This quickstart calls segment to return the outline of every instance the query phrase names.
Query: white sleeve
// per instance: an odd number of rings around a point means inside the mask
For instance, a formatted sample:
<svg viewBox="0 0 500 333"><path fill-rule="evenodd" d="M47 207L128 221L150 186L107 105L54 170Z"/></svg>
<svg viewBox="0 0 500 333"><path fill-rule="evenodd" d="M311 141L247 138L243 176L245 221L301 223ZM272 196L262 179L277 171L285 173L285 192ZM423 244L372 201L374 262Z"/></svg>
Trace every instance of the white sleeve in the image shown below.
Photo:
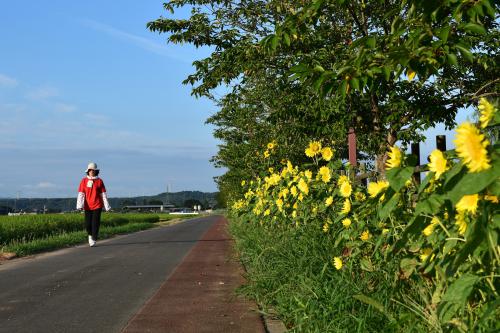
<svg viewBox="0 0 500 333"><path fill-rule="evenodd" d="M107 196L106 192L105 192L101 193L101 194L105 208L106 211L109 211L111 209Z"/></svg>
<svg viewBox="0 0 500 333"><path fill-rule="evenodd" d="M77 198L77 202L76 209L82 209L84 208L85 194L83 192L79 192Z"/></svg>

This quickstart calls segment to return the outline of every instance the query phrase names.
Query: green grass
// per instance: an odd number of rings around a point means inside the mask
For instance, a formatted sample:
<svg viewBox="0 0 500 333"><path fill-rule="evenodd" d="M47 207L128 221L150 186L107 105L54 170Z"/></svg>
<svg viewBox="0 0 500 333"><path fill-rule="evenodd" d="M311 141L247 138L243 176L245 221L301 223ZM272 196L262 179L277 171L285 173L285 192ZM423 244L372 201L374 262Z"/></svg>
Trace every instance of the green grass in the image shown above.
<svg viewBox="0 0 500 333"><path fill-rule="evenodd" d="M14 242L4 247L2 251L15 253L19 257L46 251L58 249L87 242L87 233L83 231L78 231L76 232L64 233L30 241L24 242ZM124 225L108 227L102 227L99 234L99 239L105 239L117 234L128 233L134 232L154 227L153 223L144 222L142 223L132 223Z"/></svg>
<svg viewBox="0 0 500 333"><path fill-rule="evenodd" d="M295 229L285 229L261 227L233 219L230 225L230 230L236 240L236 246L241 259L247 270L247 284L241 288L241 292L255 299L265 313L276 313L292 332L429 332L428 325L410 311L395 305L390 299L400 299L404 293L414 297L419 297L418 293L407 288L403 290L397 282L396 276L392 276L387 272L399 272L397 267L387 267L382 271L336 271L331 262L334 245L325 242L319 226L305 226ZM385 310L381 311L374 306L359 301L353 296L363 294L381 303Z"/></svg>
<svg viewBox="0 0 500 333"><path fill-rule="evenodd" d="M61 248L87 242L87 234L85 230L83 214L45 214L43 215L0 216L0 252L14 252L18 257ZM194 216L178 216L166 214L157 214L139 213L133 214L103 213L99 235L100 239L108 238L116 234L129 233L154 227L160 222L163 226L166 221L191 218Z"/></svg>

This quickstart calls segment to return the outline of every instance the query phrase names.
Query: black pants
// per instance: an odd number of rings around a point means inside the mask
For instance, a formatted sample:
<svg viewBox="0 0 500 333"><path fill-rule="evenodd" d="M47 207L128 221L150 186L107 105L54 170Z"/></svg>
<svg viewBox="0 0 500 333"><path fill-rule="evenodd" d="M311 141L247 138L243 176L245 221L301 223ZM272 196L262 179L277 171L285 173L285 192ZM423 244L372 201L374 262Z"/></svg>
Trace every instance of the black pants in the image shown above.
<svg viewBox="0 0 500 333"><path fill-rule="evenodd" d="M93 240L96 241L98 236L100 224L102 207L98 209L94 210L85 210L85 222L87 233L87 234L92 236Z"/></svg>

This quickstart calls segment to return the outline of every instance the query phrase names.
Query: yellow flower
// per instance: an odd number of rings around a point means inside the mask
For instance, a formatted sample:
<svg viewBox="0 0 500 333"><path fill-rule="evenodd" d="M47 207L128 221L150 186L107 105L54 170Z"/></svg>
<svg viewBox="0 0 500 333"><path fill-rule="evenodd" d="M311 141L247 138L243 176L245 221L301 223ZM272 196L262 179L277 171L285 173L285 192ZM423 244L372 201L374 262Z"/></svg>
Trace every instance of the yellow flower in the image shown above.
<svg viewBox="0 0 500 333"><path fill-rule="evenodd" d="M386 169L390 169L398 167L400 167L402 160L402 153L398 147L394 146L390 148L390 152L388 154L389 159L386 162Z"/></svg>
<svg viewBox="0 0 500 333"><path fill-rule="evenodd" d="M432 253L433 252L431 248L425 248L421 250L420 258L422 262L426 261L426 260ZM434 254L431 258L431 261L434 256Z"/></svg>
<svg viewBox="0 0 500 333"><path fill-rule="evenodd" d="M270 156L270 154L268 150L267 149L264 153L264 158L269 158Z"/></svg>
<svg viewBox="0 0 500 333"><path fill-rule="evenodd" d="M343 182L340 186L340 193L342 197L349 198L352 193L352 187L348 180L347 182Z"/></svg>
<svg viewBox="0 0 500 333"><path fill-rule="evenodd" d="M275 168L272 167L268 168L269 173L272 173L270 174L274 173L274 169Z"/></svg>
<svg viewBox="0 0 500 333"><path fill-rule="evenodd" d="M282 208L283 206L283 201L282 199L278 199L277 201L276 199L276 206L278 206L278 208Z"/></svg>
<svg viewBox="0 0 500 333"><path fill-rule="evenodd" d="M336 269L339 270L342 268L343 264L342 259L339 257L334 257L332 261L333 264Z"/></svg>
<svg viewBox="0 0 500 333"><path fill-rule="evenodd" d="M306 156L311 157L313 157L321 153L321 145L319 142L313 141L314 142L310 142L308 147L305 151Z"/></svg>
<svg viewBox="0 0 500 333"><path fill-rule="evenodd" d="M339 187L340 185L341 187L342 183L350 181L349 180L349 178L345 175L341 175L341 177L340 175L337 183Z"/></svg>
<svg viewBox="0 0 500 333"><path fill-rule="evenodd" d="M370 239L371 237L370 231L366 230L361 234L360 238L362 241L366 241Z"/></svg>
<svg viewBox="0 0 500 333"><path fill-rule="evenodd" d="M270 215L270 209L266 209L264 212L264 216L266 216Z"/></svg>
<svg viewBox="0 0 500 333"><path fill-rule="evenodd" d="M328 183L330 181L331 177L330 170L328 167L324 166L322 167L321 167L318 173L321 177L321 179L324 183Z"/></svg>
<svg viewBox="0 0 500 333"><path fill-rule="evenodd" d="M328 207L333 203L333 198L334 197L330 196L325 200L325 206Z"/></svg>
<svg viewBox="0 0 500 333"><path fill-rule="evenodd" d="M276 143L277 142L273 141L267 144L267 148L270 150L274 149L276 147Z"/></svg>
<svg viewBox="0 0 500 333"><path fill-rule="evenodd" d="M350 199L346 199L344 202L343 207L341 211L342 212L340 213L347 214L350 212L351 208L351 204L349 200Z"/></svg>
<svg viewBox="0 0 500 333"><path fill-rule="evenodd" d="M352 222L351 223L351 219L347 218L346 218L342 220L342 223L345 228L349 228L349 226L350 226Z"/></svg>
<svg viewBox="0 0 500 333"><path fill-rule="evenodd" d="M356 192L354 197L356 197L354 198L358 201L364 201L366 198L365 194L361 192Z"/></svg>
<svg viewBox="0 0 500 333"><path fill-rule="evenodd" d="M297 213L295 209L292 213L292 218L296 218L297 214Z"/></svg>
<svg viewBox="0 0 500 333"><path fill-rule="evenodd" d="M297 188L295 185L290 188L290 192L294 197L297 196Z"/></svg>
<svg viewBox="0 0 500 333"><path fill-rule="evenodd" d="M429 236L433 233L434 229L439 222L439 218L435 216L431 219L431 223L423 230L423 234L428 237Z"/></svg>
<svg viewBox="0 0 500 333"><path fill-rule="evenodd" d="M464 235L467 229L467 223L465 219L465 214L464 212L460 212L455 216L456 220L455 225L457 225L459 234L462 235Z"/></svg>
<svg viewBox="0 0 500 333"><path fill-rule="evenodd" d="M478 205L479 194L474 194L472 195L466 195L461 198L457 203L456 206L456 210L459 212L470 212L475 215Z"/></svg>
<svg viewBox="0 0 500 333"><path fill-rule="evenodd" d="M303 200L303 195L301 192L298 197L298 200L302 202Z"/></svg>
<svg viewBox="0 0 500 333"><path fill-rule="evenodd" d="M488 124L493 118L495 114L496 110L494 106L486 99L484 98L480 98L478 108L480 112L480 118L481 128L485 128L489 125Z"/></svg>
<svg viewBox="0 0 500 333"><path fill-rule="evenodd" d="M292 207L293 209L297 209L298 208L298 204L296 201Z"/></svg>
<svg viewBox="0 0 500 333"><path fill-rule="evenodd" d="M246 182L247 181L243 180L241 182L241 186L245 186Z"/></svg>
<svg viewBox="0 0 500 333"><path fill-rule="evenodd" d="M327 224L326 222L323 226L323 231L324 233L328 232L329 228L328 222Z"/></svg>
<svg viewBox="0 0 500 333"><path fill-rule="evenodd" d="M413 80L416 74L416 72L412 71L414 70L408 69L406 73L407 75L407 79L410 83Z"/></svg>
<svg viewBox="0 0 500 333"><path fill-rule="evenodd" d="M375 198L378 194L385 190L389 185L390 184L386 181L379 181L377 182L373 182L369 183L368 188L368 193L369 193L371 198Z"/></svg>
<svg viewBox="0 0 500 333"><path fill-rule="evenodd" d="M389 231L389 229L387 228L383 228L382 231L383 236L384 235L388 233Z"/></svg>
<svg viewBox="0 0 500 333"><path fill-rule="evenodd" d="M240 200L236 201L233 205L233 209L238 210L244 207L244 202L243 200Z"/></svg>
<svg viewBox="0 0 500 333"><path fill-rule="evenodd" d="M326 147L321 150L321 152L322 158L326 161L330 161L333 156L333 152L331 148L330 147Z"/></svg>
<svg viewBox="0 0 500 333"><path fill-rule="evenodd" d="M304 173L304 174L308 180L311 180L312 178L312 172L310 170L306 170Z"/></svg>
<svg viewBox="0 0 500 333"><path fill-rule="evenodd" d="M497 196L493 195L486 195L485 194L484 199L493 203L499 203L499 198Z"/></svg>
<svg viewBox="0 0 500 333"><path fill-rule="evenodd" d="M456 129L457 134L454 142L456 146L456 151L458 155L463 161L468 168L470 172L478 172L489 169L491 166L487 153L486 147L490 144L489 143L474 125L469 122L465 122Z"/></svg>
<svg viewBox="0 0 500 333"><path fill-rule="evenodd" d="M299 190L303 193L307 195L309 193L309 189L307 184L302 177L299 181L298 186Z"/></svg>
<svg viewBox="0 0 500 333"><path fill-rule="evenodd" d="M429 170L435 173L434 178L437 179L449 168L447 165L447 161L442 151L436 149L431 153L429 157L430 161L428 165L429 166Z"/></svg>

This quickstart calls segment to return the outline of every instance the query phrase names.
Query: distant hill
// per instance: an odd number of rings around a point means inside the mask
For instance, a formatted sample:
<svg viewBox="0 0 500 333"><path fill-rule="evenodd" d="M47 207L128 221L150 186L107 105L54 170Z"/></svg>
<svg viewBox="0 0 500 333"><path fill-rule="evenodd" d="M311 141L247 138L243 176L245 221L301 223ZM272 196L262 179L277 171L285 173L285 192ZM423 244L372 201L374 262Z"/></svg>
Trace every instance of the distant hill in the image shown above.
<svg viewBox="0 0 500 333"><path fill-rule="evenodd" d="M131 205L158 204L165 204L170 203L177 207L184 207L186 203L190 206L187 208L191 208L192 202L199 202L203 208L215 208L217 204L216 196L218 192L180 191L182 192L166 193L166 192L151 196L126 197L122 198L109 198L110 205L113 209L118 210L124 206ZM46 199L40 198L0 199L0 214L5 214L9 211L21 211L31 212L35 211L40 212L44 210L51 212L62 212L75 210L76 204L76 196L73 198L50 198Z"/></svg>

